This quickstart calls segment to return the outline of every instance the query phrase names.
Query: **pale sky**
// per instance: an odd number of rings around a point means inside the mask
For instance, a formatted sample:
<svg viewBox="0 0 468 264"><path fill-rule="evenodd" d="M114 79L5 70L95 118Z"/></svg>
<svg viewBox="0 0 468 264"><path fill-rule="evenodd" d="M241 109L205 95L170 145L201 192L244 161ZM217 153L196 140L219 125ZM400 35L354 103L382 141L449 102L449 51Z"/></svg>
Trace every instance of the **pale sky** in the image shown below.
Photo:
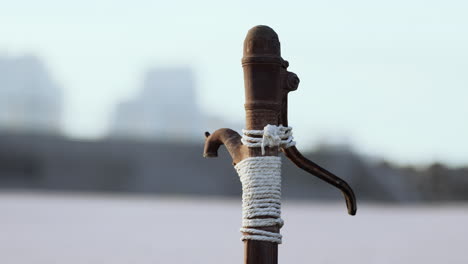
<svg viewBox="0 0 468 264"><path fill-rule="evenodd" d="M346 143L361 154L385 158L403 164L427 164L434 161L442 161L452 165L468 165L468 1L304 1L300 2L284 1L108 1L87 0L75 1L42 0L38 1L0 1L0 54L9 55L36 54L43 60L53 76L65 90L65 107L64 129L68 135L80 138L94 138L105 135L115 104L138 93L145 72L149 67L187 65L194 68L197 80L198 103L205 112L216 114L229 121L242 122L244 118L243 78L241 65L242 43L248 29L259 24L269 25L279 34L283 57L290 62L290 69L299 75L301 82L298 90L290 94L289 118L299 148L311 147L319 142Z"/></svg>

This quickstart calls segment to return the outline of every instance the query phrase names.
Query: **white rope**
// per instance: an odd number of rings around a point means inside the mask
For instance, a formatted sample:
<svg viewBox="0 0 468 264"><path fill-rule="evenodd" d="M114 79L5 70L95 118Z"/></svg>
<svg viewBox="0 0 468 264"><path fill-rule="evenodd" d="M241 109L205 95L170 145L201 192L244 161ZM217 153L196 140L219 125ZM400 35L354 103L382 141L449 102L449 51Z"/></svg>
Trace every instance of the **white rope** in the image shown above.
<svg viewBox="0 0 468 264"><path fill-rule="evenodd" d="M280 205L281 189L281 161L280 157L274 156L261 156L257 157L249 157L236 164L235 167L239 175L242 184L243 218L241 232L243 232L242 240L255 240L266 241L280 244L282 236L278 233L262 230L258 227L282 226L284 221L280 218L281 212Z"/></svg>
<svg viewBox="0 0 468 264"><path fill-rule="evenodd" d="M265 147L282 146L280 147L287 148L295 145L296 141L293 141L292 132L292 127L288 127L271 125L266 125L263 130L248 130L242 129L243 135L241 140L243 144L249 147L261 147L263 156L265 153Z"/></svg>
<svg viewBox="0 0 468 264"><path fill-rule="evenodd" d="M242 240L253 240L266 241L280 244L282 240L281 234L260 229L260 228L265 227L277 226L281 228L283 224L281 217L281 161L280 157L273 156L248 157L235 165L237 171L241 180L243 192L242 196L243 206L242 214L243 218L241 232L243 232ZM261 147L262 151L262 155L265 155L265 147L270 147L279 146L285 148L295 145L292 135L292 127L288 127L271 125L266 125L263 130L243 130L242 143L249 147Z"/></svg>

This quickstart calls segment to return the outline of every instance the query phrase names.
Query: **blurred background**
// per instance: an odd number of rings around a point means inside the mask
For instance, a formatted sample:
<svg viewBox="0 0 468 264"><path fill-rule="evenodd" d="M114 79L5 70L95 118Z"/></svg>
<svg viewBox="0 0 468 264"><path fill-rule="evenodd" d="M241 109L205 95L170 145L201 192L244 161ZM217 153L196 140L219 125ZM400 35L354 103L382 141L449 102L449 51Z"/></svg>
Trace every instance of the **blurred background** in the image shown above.
<svg viewBox="0 0 468 264"><path fill-rule="evenodd" d="M358 216L347 217L343 197L338 191L283 159L283 192L284 244L280 246L280 263L323 263L467 263L468 229L468 106L468 3L464 1L392 1L387 3L371 1L301 1L294 3L265 1L221 3L217 1L172 2L150 1L0 1L0 213L0 263L241 263L243 253L239 230L241 222L241 185L224 148L217 159L203 159L204 132L226 127L239 131L244 127L244 101L243 74L240 62L244 37L251 27L262 24L272 27L279 34L283 56L301 80L300 88L289 95L289 119L298 147L307 157L345 179L354 189L358 199Z"/></svg>

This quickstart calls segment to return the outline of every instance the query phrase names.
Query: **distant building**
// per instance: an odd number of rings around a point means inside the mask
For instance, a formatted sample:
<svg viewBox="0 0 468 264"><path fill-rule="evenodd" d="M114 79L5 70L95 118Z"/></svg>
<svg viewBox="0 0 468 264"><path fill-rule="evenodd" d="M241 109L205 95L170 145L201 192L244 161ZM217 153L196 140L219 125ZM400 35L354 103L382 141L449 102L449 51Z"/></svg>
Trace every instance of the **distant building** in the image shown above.
<svg viewBox="0 0 468 264"><path fill-rule="evenodd" d="M37 58L33 56L26 56L16 57L4 56L0 58L0 131L22 131L48 133L58 133L61 127L62 109L62 96L61 89L58 85L51 77L43 63Z"/></svg>
<svg viewBox="0 0 468 264"><path fill-rule="evenodd" d="M203 118L196 103L196 96L193 72L188 68L161 68L150 70L146 75L141 92L137 97L121 103L117 107L111 127L110 132L110 136L115 137L123 137L153 139L180 140L191 140L197 137L202 137L203 125L201 125Z"/></svg>

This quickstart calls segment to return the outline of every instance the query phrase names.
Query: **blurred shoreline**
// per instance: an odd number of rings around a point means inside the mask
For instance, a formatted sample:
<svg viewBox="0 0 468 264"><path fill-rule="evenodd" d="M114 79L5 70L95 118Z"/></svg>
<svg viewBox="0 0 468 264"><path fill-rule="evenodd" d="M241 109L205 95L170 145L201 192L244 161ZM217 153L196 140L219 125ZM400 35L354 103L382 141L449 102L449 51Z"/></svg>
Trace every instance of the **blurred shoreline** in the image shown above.
<svg viewBox="0 0 468 264"><path fill-rule="evenodd" d="M186 142L174 142L136 141L113 138L91 141L78 141L55 135L0 133L0 190L44 190L82 192L93 192L147 194L183 196L240 197L241 185L227 152L224 148L220 149L219 157L215 159L207 159L202 157L203 145ZM353 187L359 201L373 201L395 203L432 203L462 201L468 201L468 168L448 168L441 164L435 164L424 169L418 169L411 167L399 167L387 162L370 161L349 150L323 147L311 152L304 153L307 157L345 180ZM283 158L283 199L306 200L341 200L341 196L334 188L299 169L287 160Z"/></svg>

